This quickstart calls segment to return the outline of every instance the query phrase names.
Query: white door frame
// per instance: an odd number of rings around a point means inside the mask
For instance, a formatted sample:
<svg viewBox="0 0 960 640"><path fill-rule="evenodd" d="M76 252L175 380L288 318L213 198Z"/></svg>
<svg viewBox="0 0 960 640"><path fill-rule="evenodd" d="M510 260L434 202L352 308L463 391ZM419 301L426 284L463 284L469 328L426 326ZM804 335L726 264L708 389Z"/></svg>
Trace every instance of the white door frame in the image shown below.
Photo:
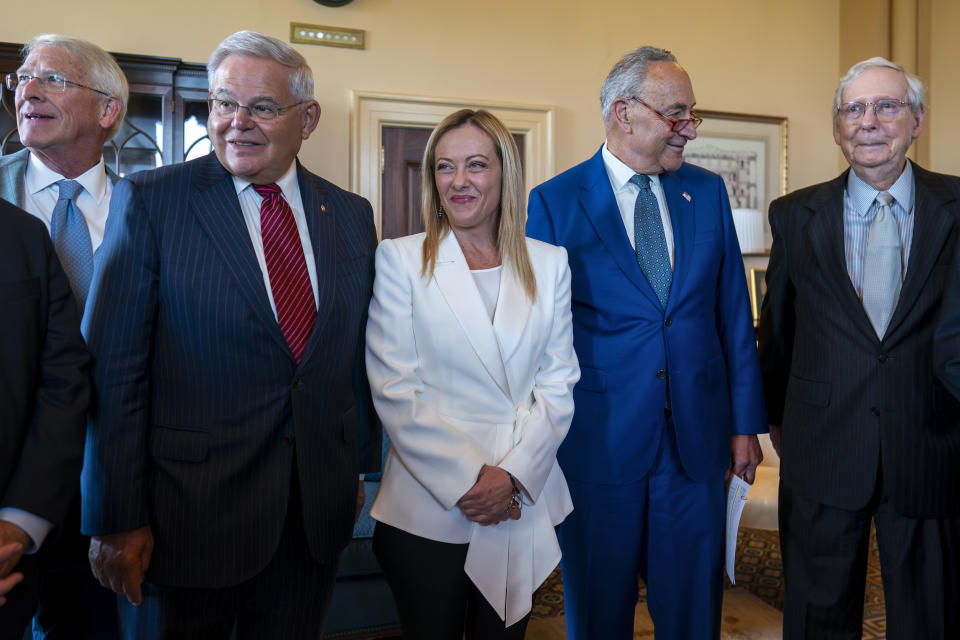
<svg viewBox="0 0 960 640"><path fill-rule="evenodd" d="M382 145L382 127L387 126L415 127L432 129L446 116L460 108L485 109L500 119L510 132L524 136L524 178L527 194L534 187L554 175L554 108L546 105L424 96L366 91L352 91L350 155L350 187L352 191L368 198L373 207L378 237L381 229L382 205L381 199Z"/></svg>

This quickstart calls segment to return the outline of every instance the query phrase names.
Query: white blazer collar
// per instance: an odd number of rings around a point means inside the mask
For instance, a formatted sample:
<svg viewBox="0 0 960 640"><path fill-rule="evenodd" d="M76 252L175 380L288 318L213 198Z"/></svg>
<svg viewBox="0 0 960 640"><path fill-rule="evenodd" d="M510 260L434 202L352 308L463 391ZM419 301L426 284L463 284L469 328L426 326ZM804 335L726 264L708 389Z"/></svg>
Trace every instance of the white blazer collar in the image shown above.
<svg viewBox="0 0 960 640"><path fill-rule="evenodd" d="M434 276L443 297L453 312L477 355L488 373L504 394L509 398L510 393L500 345L466 261L456 237L451 231L440 242ZM503 299L505 278L501 275L501 290L496 317L500 316L501 303ZM506 274L507 270L503 269L502 274Z"/></svg>

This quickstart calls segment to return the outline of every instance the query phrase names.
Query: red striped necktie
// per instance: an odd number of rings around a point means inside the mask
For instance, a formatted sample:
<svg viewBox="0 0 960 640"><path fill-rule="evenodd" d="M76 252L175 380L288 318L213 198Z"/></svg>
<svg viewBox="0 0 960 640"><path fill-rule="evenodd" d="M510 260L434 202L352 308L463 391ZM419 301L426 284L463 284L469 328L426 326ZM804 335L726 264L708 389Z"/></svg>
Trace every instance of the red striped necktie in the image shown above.
<svg viewBox="0 0 960 640"><path fill-rule="evenodd" d="M261 205L261 229L265 259L279 326L295 359L299 364L316 316L316 309L303 249L292 210L282 195L281 189L276 183L252 186L263 198Z"/></svg>

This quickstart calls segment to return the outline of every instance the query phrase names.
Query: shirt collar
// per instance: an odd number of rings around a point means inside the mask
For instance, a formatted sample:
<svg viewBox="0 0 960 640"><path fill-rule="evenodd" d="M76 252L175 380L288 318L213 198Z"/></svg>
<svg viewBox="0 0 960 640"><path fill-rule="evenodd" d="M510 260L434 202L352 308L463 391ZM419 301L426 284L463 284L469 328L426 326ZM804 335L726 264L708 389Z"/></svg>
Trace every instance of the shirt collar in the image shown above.
<svg viewBox="0 0 960 640"><path fill-rule="evenodd" d="M612 185L619 191L632 186L631 179L637 173L618 158L609 150L606 142L603 143L601 154L607 173ZM659 174L648 174L652 188L660 188L660 178ZM639 187L633 186L634 190Z"/></svg>
<svg viewBox="0 0 960 640"><path fill-rule="evenodd" d="M31 152L25 177L25 187L30 194L34 195L52 186L59 181L67 178L52 170ZM107 179L104 160L101 155L99 162L82 174L74 178L99 205L107 195Z"/></svg>
<svg viewBox="0 0 960 640"><path fill-rule="evenodd" d="M852 168L848 174L847 191L853 210L862 217L867 214L880 191L874 188L857 176ZM892 186L887 190L895 199L900 206L908 215L913 211L914 199L914 182L911 162L907 161L901 174Z"/></svg>
<svg viewBox="0 0 960 640"><path fill-rule="evenodd" d="M288 169L276 182L288 202L292 202L293 194L298 187L296 169L296 162L294 161ZM252 184L250 181L233 175L234 186L238 195Z"/></svg>

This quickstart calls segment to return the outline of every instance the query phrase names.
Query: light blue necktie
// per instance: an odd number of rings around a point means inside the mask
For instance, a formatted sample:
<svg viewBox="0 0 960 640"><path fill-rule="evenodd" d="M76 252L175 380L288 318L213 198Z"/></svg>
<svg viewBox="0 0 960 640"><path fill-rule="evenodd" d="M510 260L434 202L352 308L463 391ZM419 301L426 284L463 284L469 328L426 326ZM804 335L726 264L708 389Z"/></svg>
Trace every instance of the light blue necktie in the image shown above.
<svg viewBox="0 0 960 640"><path fill-rule="evenodd" d="M75 204L75 200L83 190L82 184L73 180L61 180L56 183L59 190L59 197L53 212L51 226L51 235L56 252L70 283L81 313L88 293L93 271L93 252L88 228L85 219Z"/></svg>
<svg viewBox="0 0 960 640"><path fill-rule="evenodd" d="M634 217L634 232L636 259L664 309L666 308L672 284L672 270L661 217L657 200L651 190L649 176L642 174L635 174L629 181L639 186L639 193L635 202Z"/></svg>
<svg viewBox="0 0 960 640"><path fill-rule="evenodd" d="M862 303L878 337L882 339L887 329L901 291L903 270L902 256L898 226L892 210L893 196L887 192L880 192L876 200L879 205L869 229L864 261L864 276L862 288Z"/></svg>

